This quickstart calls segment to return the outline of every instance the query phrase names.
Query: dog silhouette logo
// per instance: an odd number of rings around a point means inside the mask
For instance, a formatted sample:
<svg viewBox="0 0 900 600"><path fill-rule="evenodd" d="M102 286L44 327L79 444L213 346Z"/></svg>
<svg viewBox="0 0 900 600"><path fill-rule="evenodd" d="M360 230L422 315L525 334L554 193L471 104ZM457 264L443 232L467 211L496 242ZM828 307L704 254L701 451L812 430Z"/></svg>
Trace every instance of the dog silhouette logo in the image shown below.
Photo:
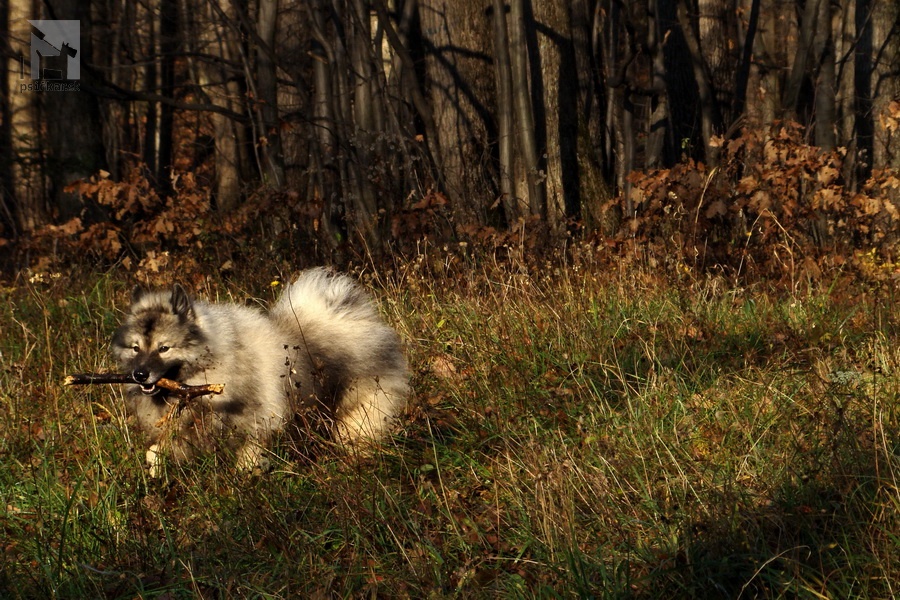
<svg viewBox="0 0 900 600"><path fill-rule="evenodd" d="M80 20L29 20L32 30L30 51L31 69L32 80L57 81L70 81L80 79Z"/></svg>

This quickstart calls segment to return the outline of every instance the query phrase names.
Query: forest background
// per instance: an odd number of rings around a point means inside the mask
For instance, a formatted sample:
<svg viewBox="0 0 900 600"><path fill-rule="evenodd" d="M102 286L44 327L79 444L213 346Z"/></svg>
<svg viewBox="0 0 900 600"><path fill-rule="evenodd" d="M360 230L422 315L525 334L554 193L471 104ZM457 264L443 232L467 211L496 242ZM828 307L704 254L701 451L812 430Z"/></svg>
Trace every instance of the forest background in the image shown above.
<svg viewBox="0 0 900 600"><path fill-rule="evenodd" d="M0 93L0 596L15 598L447 597L748 598L886 598L898 596L900 565L900 313L896 306L900 143L900 5L893 0L373 0L44 0L0 0L0 40L5 68ZM108 342L134 284L183 284L201 296L258 305L270 302L297 269L320 263L347 269L377 296L380 311L406 342L414 393L394 435L369 462L355 463L320 439L279 439L271 451L272 472L244 478L220 454L149 477L119 389L104 385L75 390L59 385L67 373L109 369ZM31 49L42 40L38 18L79 22L78 52L40 59L49 81L31 79ZM50 78L77 59L80 79L61 83Z"/></svg>
<svg viewBox="0 0 900 600"><path fill-rule="evenodd" d="M354 256L402 253L422 241L511 248L523 255L545 254L578 239L670 266L774 277L856 265L861 254L881 264L893 264L898 196L900 89L897 3L882 0L830 2L764 0L508 2L223 1L89 2L54 0L41 3L6 1L0 7L7 75L0 82L0 241L18 266L45 267L68 249L109 261L155 264L163 251L194 248L218 235L236 243L217 248L220 265L247 239L268 239L272 247L339 264ZM35 18L78 20L81 28L79 92L24 90Z"/></svg>

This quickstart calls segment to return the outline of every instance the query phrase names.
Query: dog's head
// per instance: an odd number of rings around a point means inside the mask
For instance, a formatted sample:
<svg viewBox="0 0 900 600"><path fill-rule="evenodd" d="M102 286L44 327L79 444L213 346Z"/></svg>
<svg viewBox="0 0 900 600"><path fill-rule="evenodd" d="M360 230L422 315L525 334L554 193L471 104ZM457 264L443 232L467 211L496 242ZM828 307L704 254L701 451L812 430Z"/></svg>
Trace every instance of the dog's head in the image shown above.
<svg viewBox="0 0 900 600"><path fill-rule="evenodd" d="M182 286L176 284L170 292L146 291L136 287L132 295L132 305L122 324L113 337L111 348L112 353L121 368L130 372L144 394L153 395L162 391L155 383L162 378L174 379L191 374L185 372L194 369L204 341L193 302Z"/></svg>

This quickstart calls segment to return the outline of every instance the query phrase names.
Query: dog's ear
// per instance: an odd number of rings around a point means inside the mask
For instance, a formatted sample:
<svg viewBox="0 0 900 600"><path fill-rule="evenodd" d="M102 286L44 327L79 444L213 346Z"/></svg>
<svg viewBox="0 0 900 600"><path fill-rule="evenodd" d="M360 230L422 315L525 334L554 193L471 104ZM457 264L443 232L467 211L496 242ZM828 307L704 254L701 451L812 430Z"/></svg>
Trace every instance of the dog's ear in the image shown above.
<svg viewBox="0 0 900 600"><path fill-rule="evenodd" d="M191 298L186 291L181 285L176 283L173 287L172 293L170 301L174 314L180 318L185 319L193 317L193 306Z"/></svg>
<svg viewBox="0 0 900 600"><path fill-rule="evenodd" d="M131 291L131 303L135 304L144 296L146 292L141 286L136 284Z"/></svg>

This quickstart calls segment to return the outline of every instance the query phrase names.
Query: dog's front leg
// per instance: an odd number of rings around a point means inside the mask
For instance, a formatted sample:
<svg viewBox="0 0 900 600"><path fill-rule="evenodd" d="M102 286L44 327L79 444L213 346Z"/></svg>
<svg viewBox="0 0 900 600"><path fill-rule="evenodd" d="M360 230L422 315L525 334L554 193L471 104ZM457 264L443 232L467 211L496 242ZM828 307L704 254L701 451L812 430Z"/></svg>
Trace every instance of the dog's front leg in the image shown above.
<svg viewBox="0 0 900 600"><path fill-rule="evenodd" d="M148 449L146 453L146 462L149 468L149 474L151 478L158 478L161 473L161 460L159 444L152 444Z"/></svg>
<svg viewBox="0 0 900 600"><path fill-rule="evenodd" d="M250 440L246 442L238 451L236 462L236 467L238 471L249 473L257 469L263 472L269 471L270 466L270 462L268 458L263 455L264 451L262 446L258 442Z"/></svg>

